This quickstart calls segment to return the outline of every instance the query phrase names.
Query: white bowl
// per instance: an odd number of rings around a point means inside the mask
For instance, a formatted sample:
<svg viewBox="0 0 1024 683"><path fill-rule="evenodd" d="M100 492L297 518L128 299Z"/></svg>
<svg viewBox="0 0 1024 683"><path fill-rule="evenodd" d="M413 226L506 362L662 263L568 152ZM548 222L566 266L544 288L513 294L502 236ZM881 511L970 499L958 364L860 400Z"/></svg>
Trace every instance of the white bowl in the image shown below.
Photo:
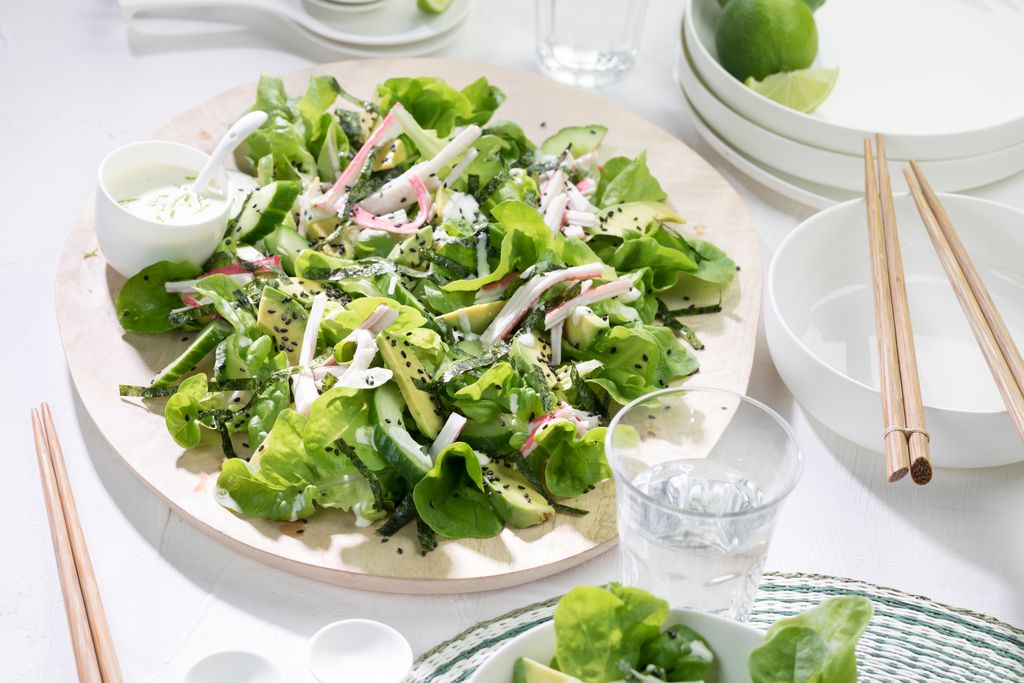
<svg viewBox="0 0 1024 683"><path fill-rule="evenodd" d="M145 267L161 260L190 261L199 265L209 258L224 234L231 206L231 201L218 202L221 210L210 213L193 222L185 224L162 223L133 214L118 202L123 198L117 187L124 179L148 169L163 166L181 167L198 173L209 158L207 154L189 146L174 142L153 140L128 144L113 151L101 163L98 174L98 190L96 195L95 228L100 247L108 263L123 276L130 277ZM230 182L223 168L214 177L213 184L222 189L224 197L230 197Z"/></svg>
<svg viewBox="0 0 1024 683"><path fill-rule="evenodd" d="M997 151L1024 140L1024 95L1017 90L1009 91L1024 66L1024 54L1019 49L1019 29L1024 27L1024 16L1016 3L970 3L959 0L903 0L895 7L891 0L830 0L816 14L820 35L818 60L822 66L839 66L840 74L836 90L817 112L805 115L757 94L729 74L717 61L714 32L721 11L716 0L688 0L683 27L697 72L721 101L757 125L810 146L855 155L861 152L863 138L879 130L885 134L892 159L936 160L972 156ZM943 46L941 36L959 34L960 38ZM921 16L928 16L927 32L920 23Z"/></svg>
<svg viewBox="0 0 1024 683"><path fill-rule="evenodd" d="M750 652L763 642L763 633L745 624L709 615L683 610L671 610L667 624L681 624L691 627L707 640L719 661L719 675L716 683L751 683L747 663ZM553 621L549 621L525 632L510 641L502 647L476 670L466 683L507 683L511 682L514 663L520 657L527 657L546 664L554 657L556 641Z"/></svg>
<svg viewBox="0 0 1024 683"><path fill-rule="evenodd" d="M765 325L770 352L780 375L804 409L836 433L868 449L880 452L883 446L877 354L864 202L860 198L826 209L800 224L780 245L769 268ZM964 468L997 466L1024 460L1024 452L986 364L940 264L910 196L897 194L895 204L932 456L935 466ZM1024 212L986 200L956 195L939 195L1017 344L1024 341Z"/></svg>
<svg viewBox="0 0 1024 683"><path fill-rule="evenodd" d="M193 664L183 679L183 683L224 683L228 681L235 683L284 683L284 678L278 669L269 660L255 653L244 651L224 651L209 655Z"/></svg>
<svg viewBox="0 0 1024 683"><path fill-rule="evenodd" d="M349 619L332 623L319 630L310 640L307 652L308 667L315 679L321 683L345 683L349 681L372 681L376 683L401 683L412 669L413 655L410 645L403 635L386 624L366 619Z"/></svg>
<svg viewBox="0 0 1024 683"><path fill-rule="evenodd" d="M688 99L699 115L724 139L753 158L790 175L830 187L855 192L863 192L863 147L858 155L843 154L800 143L777 134L745 118L719 100L699 77L694 68L694 49L690 40L684 40L680 47L682 52L677 75ZM982 155L955 159L923 161L921 165L936 191L960 191L993 183L1024 170L1024 141L997 151ZM890 167L894 189L906 192L906 183L899 169L901 163L891 158ZM887 150L892 146L887 138Z"/></svg>

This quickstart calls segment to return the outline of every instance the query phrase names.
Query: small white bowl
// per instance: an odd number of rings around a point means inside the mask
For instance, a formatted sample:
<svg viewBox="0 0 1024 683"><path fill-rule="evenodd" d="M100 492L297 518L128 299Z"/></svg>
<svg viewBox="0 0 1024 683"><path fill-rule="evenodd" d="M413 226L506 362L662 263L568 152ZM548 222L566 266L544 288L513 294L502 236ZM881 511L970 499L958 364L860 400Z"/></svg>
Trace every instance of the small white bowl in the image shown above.
<svg viewBox="0 0 1024 683"><path fill-rule="evenodd" d="M284 678L276 666L260 655L245 651L224 651L209 655L193 664L183 679L183 683L261 683L284 683Z"/></svg>
<svg viewBox="0 0 1024 683"><path fill-rule="evenodd" d="M319 630L310 640L307 652L307 662L310 671L319 683L345 683L351 681L372 681L376 683L401 683L412 669L413 655L411 647L403 635L389 626L372 620L362 619L350 619L332 623Z"/></svg>
<svg viewBox="0 0 1024 683"><path fill-rule="evenodd" d="M748 660L750 652L763 642L763 633L745 624L705 614L682 610L671 610L667 624L681 624L691 627L707 640L719 661L717 683L750 683ZM519 657L526 657L545 664L554 657L556 644L554 623L549 621L517 636L502 647L476 670L466 683L507 683L511 681L514 664Z"/></svg>
<svg viewBox="0 0 1024 683"><path fill-rule="evenodd" d="M161 260L186 261L201 264L211 255L224 234L231 206L231 201L218 202L219 210L208 214L194 222L182 224L161 223L132 213L118 202L125 199L118 185L135 174L163 166L181 167L198 173L209 158L207 154L189 146L174 142L153 140L127 144L111 152L100 164L96 197L95 228L100 247L108 263L123 276L130 277L145 267ZM230 183L227 173L221 168L212 182L226 197L230 197Z"/></svg>
<svg viewBox="0 0 1024 683"><path fill-rule="evenodd" d="M806 411L836 433L868 449L881 452L883 430L865 209L862 198L828 208L799 225L780 245L769 268L766 291L765 326L770 353L783 380ZM932 457L935 466L962 468L998 466L1024 460L1024 452L986 364L910 197L903 193L895 198L899 234ZM990 201L965 196L939 195L1016 342L1024 343L1024 212Z"/></svg>
<svg viewBox="0 0 1024 683"><path fill-rule="evenodd" d="M734 147L758 161L795 177L830 187L859 193L863 191L863 155L843 154L802 143L777 134L739 114L721 101L700 78L694 67L694 46L685 38L680 47L682 54L677 72L680 83L689 101L701 118ZM962 191L996 182L1024 170L1024 141L987 154L953 159L922 161L921 165L936 191ZM894 156L890 160L892 182L896 191L906 191L906 184Z"/></svg>

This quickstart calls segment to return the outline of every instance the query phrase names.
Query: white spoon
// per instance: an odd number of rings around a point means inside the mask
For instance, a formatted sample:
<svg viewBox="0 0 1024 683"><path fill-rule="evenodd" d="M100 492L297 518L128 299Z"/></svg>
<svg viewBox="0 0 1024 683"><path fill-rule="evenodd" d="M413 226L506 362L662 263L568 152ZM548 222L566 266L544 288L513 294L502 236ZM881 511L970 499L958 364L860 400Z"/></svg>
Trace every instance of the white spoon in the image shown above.
<svg viewBox="0 0 1024 683"><path fill-rule="evenodd" d="M401 683L412 669L413 656L410 644L399 632L387 625L367 619L352 619L335 622L324 627L313 636L308 646L307 660L310 671L319 683L341 683L345 681L372 681L376 683Z"/></svg>
<svg viewBox="0 0 1024 683"><path fill-rule="evenodd" d="M285 683L281 673L269 660L255 653L243 651L224 651L212 654L196 662L185 675L182 683L224 683L228 681L232 683Z"/></svg>
<svg viewBox="0 0 1024 683"><path fill-rule="evenodd" d="M269 116L263 111L253 111L243 116L234 123L220 141L194 182L192 189L197 195L207 195L208 186L214 175L222 166L227 157L240 145L242 141L263 124Z"/></svg>

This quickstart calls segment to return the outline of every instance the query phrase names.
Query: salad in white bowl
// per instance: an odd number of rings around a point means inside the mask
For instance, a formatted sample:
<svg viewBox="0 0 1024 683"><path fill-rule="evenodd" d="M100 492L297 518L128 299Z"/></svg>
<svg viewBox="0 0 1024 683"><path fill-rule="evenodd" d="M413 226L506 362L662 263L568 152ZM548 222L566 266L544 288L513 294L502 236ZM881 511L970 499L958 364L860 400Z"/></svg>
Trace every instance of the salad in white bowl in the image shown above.
<svg viewBox="0 0 1024 683"><path fill-rule="evenodd" d="M680 317L718 312L718 305L669 308L664 293L730 283L737 267L719 248L686 232L640 150L632 157L606 155L601 145L607 130L598 124L564 128L536 145L515 122L491 119L505 95L483 77L459 90L436 78L393 78L379 84L372 102L350 95L332 76L317 76L300 98L290 98L278 78L261 78L254 107L269 118L239 149L238 164L252 173L254 190L239 205L217 250L205 264L159 261L127 280L115 299L117 317L127 332L180 336L183 351L146 386L121 386L121 395L167 399L163 411L170 436L184 449L218 439L226 456L215 489L219 502L240 515L285 521L309 518L322 508L340 508L386 536L415 521L423 553L443 538L492 537L504 528L539 525L559 514L587 514L576 500L610 475L603 451L605 424L617 406L697 372L700 341Z"/></svg>
<svg viewBox="0 0 1024 683"><path fill-rule="evenodd" d="M667 602L643 590L612 583L605 587L577 586L559 601L552 621L540 625L512 639L476 670L467 683L653 683L676 682L707 683L857 683L855 647L874 613L870 600L855 595L830 598L804 613L776 621L765 634L745 624L697 612L670 609Z"/></svg>

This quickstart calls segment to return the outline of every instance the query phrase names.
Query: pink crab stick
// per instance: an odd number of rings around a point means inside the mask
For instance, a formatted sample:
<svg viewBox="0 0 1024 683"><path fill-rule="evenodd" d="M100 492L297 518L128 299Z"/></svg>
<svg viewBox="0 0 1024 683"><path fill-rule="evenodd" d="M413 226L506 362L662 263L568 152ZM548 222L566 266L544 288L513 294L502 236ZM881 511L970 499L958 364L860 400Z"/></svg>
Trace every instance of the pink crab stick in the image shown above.
<svg viewBox="0 0 1024 683"><path fill-rule="evenodd" d="M337 205L350 188L363 169L371 151L376 147L395 136L398 127L393 113L394 109L403 109L402 103L396 103L388 114L382 120L377 128L358 151L327 193L326 193L312 204L318 209L324 209L330 205Z"/></svg>

